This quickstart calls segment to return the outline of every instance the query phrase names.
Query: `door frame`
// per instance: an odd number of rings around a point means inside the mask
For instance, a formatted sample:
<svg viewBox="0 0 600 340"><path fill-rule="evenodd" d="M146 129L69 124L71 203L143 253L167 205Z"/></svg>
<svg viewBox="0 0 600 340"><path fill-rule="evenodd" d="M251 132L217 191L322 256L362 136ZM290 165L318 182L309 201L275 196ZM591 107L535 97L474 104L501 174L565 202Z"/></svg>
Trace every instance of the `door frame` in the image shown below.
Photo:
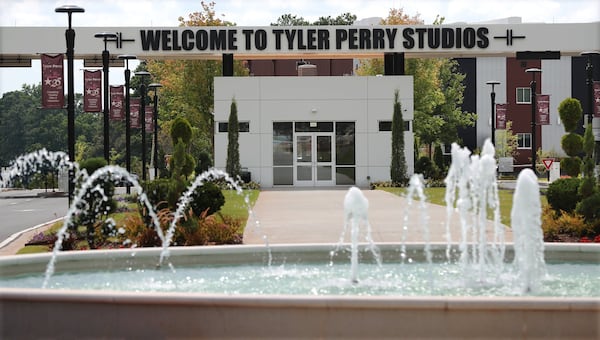
<svg viewBox="0 0 600 340"><path fill-rule="evenodd" d="M293 166L294 186L305 187L335 186L335 132L294 132L294 164ZM298 138L303 136L311 136L311 162L298 162ZM317 140L319 136L326 136L330 137L331 157L330 161L322 162L317 159L318 153L318 145ZM309 163L311 167L311 180L298 180L298 166L307 166ZM317 175L317 171L320 166L329 166L331 169L331 180L318 180Z"/></svg>

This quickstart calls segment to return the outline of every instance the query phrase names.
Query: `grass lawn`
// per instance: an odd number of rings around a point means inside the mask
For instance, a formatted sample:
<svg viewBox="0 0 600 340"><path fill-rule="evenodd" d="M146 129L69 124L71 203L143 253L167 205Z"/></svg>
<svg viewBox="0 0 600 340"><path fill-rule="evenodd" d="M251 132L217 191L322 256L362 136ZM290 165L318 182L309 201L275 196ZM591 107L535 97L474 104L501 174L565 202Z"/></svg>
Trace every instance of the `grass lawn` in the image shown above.
<svg viewBox="0 0 600 340"><path fill-rule="evenodd" d="M509 227L511 224L511 219L510 214L511 214L514 190L504 190L500 189L499 194L501 222ZM426 197L426 201L429 203L445 206L445 187L434 187L430 188L425 188L424 193ZM377 189L386 191L403 197L406 193L406 188L393 188L383 187ZM547 204L546 196L541 195L542 205ZM492 219L492 214L488 211L488 215Z"/></svg>

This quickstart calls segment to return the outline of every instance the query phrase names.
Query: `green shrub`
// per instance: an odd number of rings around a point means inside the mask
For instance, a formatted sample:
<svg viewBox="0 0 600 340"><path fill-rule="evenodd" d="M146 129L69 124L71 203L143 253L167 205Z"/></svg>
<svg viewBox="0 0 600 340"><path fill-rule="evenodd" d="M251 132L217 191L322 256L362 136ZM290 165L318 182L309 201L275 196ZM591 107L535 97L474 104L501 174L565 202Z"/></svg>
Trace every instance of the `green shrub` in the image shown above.
<svg viewBox="0 0 600 340"><path fill-rule="evenodd" d="M173 122L171 128L171 136L173 144L177 144L178 140L181 139L186 146L190 141L192 137L192 129L191 125L187 119L182 117L177 117Z"/></svg>
<svg viewBox="0 0 600 340"><path fill-rule="evenodd" d="M107 165L107 163L105 159L101 157L96 157L94 158L90 158L79 162L79 165L80 169L84 169L87 171L88 175L90 175L98 169L103 167Z"/></svg>
<svg viewBox="0 0 600 340"><path fill-rule="evenodd" d="M166 202L168 205L169 199L169 192L171 181L170 179L164 179L156 179L147 183L146 188L146 194L151 204L156 207L162 202Z"/></svg>
<svg viewBox="0 0 600 340"><path fill-rule="evenodd" d="M577 177L580 173L582 160L578 157L572 157L570 158L566 158L561 160L561 162L560 166L563 172L567 175L573 177Z"/></svg>
<svg viewBox="0 0 600 340"><path fill-rule="evenodd" d="M577 204L576 208L576 212L584 217L587 222L589 222L600 219L600 193L597 192L582 200Z"/></svg>
<svg viewBox="0 0 600 340"><path fill-rule="evenodd" d="M582 136L576 133L571 133L563 135L561 139L561 146L567 155L572 157L577 156L583 151L583 140Z"/></svg>
<svg viewBox="0 0 600 340"><path fill-rule="evenodd" d="M571 212L575 209L577 202L579 202L581 198L579 194L579 187L581 181L577 178L561 178L550 184L546 194L548 202L555 212L559 213L562 211Z"/></svg>
<svg viewBox="0 0 600 340"><path fill-rule="evenodd" d="M192 200L190 203L190 207L194 212L196 216L200 216L202 212L204 212L207 208L209 214L217 213L225 203L225 199L219 187L215 184L211 182L207 182L198 187L191 196Z"/></svg>
<svg viewBox="0 0 600 340"><path fill-rule="evenodd" d="M432 162L429 157L425 156L419 158L415 164L415 173L419 173L423 175L425 179L426 178L429 179L433 179L437 178L438 170L436 166Z"/></svg>
<svg viewBox="0 0 600 340"><path fill-rule="evenodd" d="M205 151L201 151L203 152L200 152L197 158L196 166L195 171L197 176L205 171L207 171L211 166L212 168L212 161L211 157L209 153Z"/></svg>
<svg viewBox="0 0 600 340"><path fill-rule="evenodd" d="M103 189L103 194L94 190L89 190L82 196L82 200L76 203L77 208L81 211L76 217L71 229L71 230L78 233L78 226L86 226L86 238L90 249L96 248L96 240L110 236L104 234L96 236L97 231L103 233L109 229L103 228L96 228L96 220L103 216L105 217L110 213L116 210L117 204L113 198L115 189L111 179L108 177L99 177L92 183L91 188L98 186ZM104 158L98 157L84 160L80 162L80 168L85 169L89 176L98 169L103 167L107 164ZM106 201L105 196L108 198Z"/></svg>
<svg viewBox="0 0 600 340"><path fill-rule="evenodd" d="M559 104L558 109L561 121L564 125L565 131L567 132L571 132L577 129L578 124L582 115L582 107L580 101L576 99L572 98L566 98Z"/></svg>
<svg viewBox="0 0 600 340"><path fill-rule="evenodd" d="M445 174L447 170L441 145L437 144L434 150L434 163L437 168L440 172L438 177L445 177Z"/></svg>
<svg viewBox="0 0 600 340"><path fill-rule="evenodd" d="M579 193L580 197L585 198L589 197L590 196L595 193L596 182L594 177L584 177L581 181L581 183L579 187Z"/></svg>

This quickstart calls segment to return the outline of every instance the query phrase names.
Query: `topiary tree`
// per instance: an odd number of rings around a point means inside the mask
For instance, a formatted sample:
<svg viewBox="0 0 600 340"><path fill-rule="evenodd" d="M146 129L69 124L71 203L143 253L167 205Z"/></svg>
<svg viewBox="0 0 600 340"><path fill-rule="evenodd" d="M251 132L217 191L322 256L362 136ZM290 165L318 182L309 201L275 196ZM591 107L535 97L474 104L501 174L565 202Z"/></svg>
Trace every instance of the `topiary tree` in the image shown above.
<svg viewBox="0 0 600 340"><path fill-rule="evenodd" d="M95 190L91 190L86 193L82 201L77 202L77 207L82 212L76 216L76 222L72 226L73 231L77 233L76 229L78 225L82 225L86 227L86 239L90 249L96 249L96 220L102 216L106 216L111 212L116 210L116 203L113 199L114 193L114 185L108 178L100 177L92 184L92 188L97 186L102 188L102 192ZM81 161L79 165L81 169L85 169L89 176L99 169L107 165L106 161L102 156ZM109 234L112 228L101 228L101 234Z"/></svg>
<svg viewBox="0 0 600 340"><path fill-rule="evenodd" d="M558 109L559 115L562 122L564 126L566 132L572 132L576 130L580 119L582 116L582 108L581 104L579 100L574 98L566 98L559 104Z"/></svg>
<svg viewBox="0 0 600 340"><path fill-rule="evenodd" d="M561 139L561 146L565 152L568 156L573 157L578 156L581 152L583 148L583 140L582 136L576 133L572 132L564 135Z"/></svg>
<svg viewBox="0 0 600 340"><path fill-rule="evenodd" d="M404 122L402 114L401 104L399 101L399 91L395 89L394 96L392 126L392 136L391 140L392 144L391 149L392 149L390 173L391 181L396 184L405 185L407 181L406 166L404 147Z"/></svg>
<svg viewBox="0 0 600 340"><path fill-rule="evenodd" d="M567 155L571 157L570 160L566 159L562 161L568 169L567 175L572 176L578 176L580 169L579 167L576 171L576 165L580 165L581 162L578 156L583 150L583 140L582 136L574 132L576 129L582 115L582 108L579 100L572 98L566 98L558 105L558 111L562 122L567 133L561 139L561 146Z"/></svg>
<svg viewBox="0 0 600 340"><path fill-rule="evenodd" d="M239 150L239 124L237 116L237 105L234 97L231 104L228 125L228 146L227 150L226 171L232 178L236 178L240 175L241 171L240 159Z"/></svg>
<svg viewBox="0 0 600 340"><path fill-rule="evenodd" d="M581 199L578 188L579 188L581 180L578 178L561 178L551 183L548 187L546 196L549 204L556 213L559 214L563 211L567 212L571 212L576 208L577 202Z"/></svg>

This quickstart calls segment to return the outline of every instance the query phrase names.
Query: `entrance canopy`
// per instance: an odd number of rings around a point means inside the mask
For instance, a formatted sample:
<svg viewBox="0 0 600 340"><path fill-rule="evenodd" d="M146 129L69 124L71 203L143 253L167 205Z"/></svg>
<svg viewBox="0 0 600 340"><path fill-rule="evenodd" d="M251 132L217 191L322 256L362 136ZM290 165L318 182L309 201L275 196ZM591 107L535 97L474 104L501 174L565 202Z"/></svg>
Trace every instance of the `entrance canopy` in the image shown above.
<svg viewBox="0 0 600 340"><path fill-rule="evenodd" d="M561 55L574 56L584 51L600 49L600 22L590 23L558 24L476 24L452 25L343 26L331 26L203 27L76 27L75 58L100 60L104 44L102 40L94 37L95 33L104 32L116 33L118 37L107 45L111 55L132 54L142 59L220 59L223 54L231 54L237 59L361 58L380 57L387 53L403 53L407 57L438 57L515 56L517 52L533 51L538 52L555 51ZM9 66L10 62L25 61L39 58L41 53L65 53L65 27L0 27L0 66Z"/></svg>

